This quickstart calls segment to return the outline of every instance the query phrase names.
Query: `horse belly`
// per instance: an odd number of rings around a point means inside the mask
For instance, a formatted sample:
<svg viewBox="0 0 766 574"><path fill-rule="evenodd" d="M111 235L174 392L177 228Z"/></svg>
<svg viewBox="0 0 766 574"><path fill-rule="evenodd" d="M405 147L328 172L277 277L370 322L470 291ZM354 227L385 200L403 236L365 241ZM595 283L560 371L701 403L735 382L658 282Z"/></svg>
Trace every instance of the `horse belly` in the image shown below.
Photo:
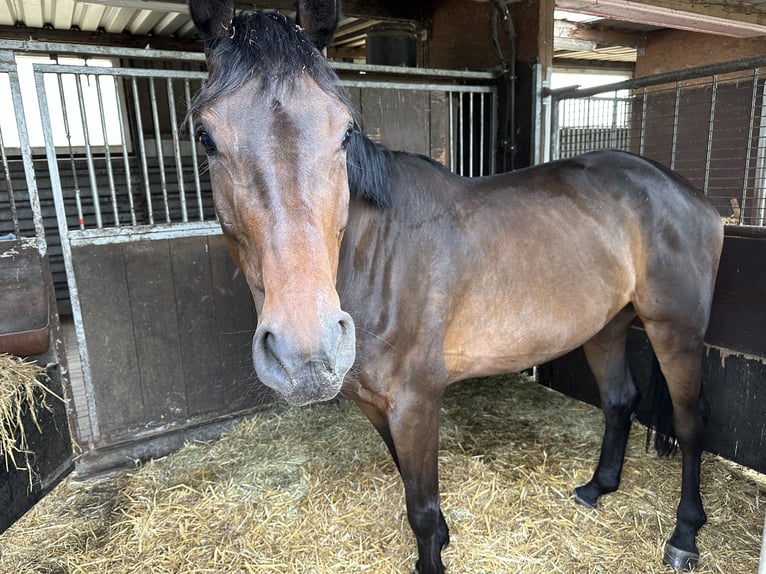
<svg viewBox="0 0 766 574"><path fill-rule="evenodd" d="M494 298L490 301L474 295L464 298L456 307L446 327L443 348L443 353L451 382L473 377L515 372L541 364L564 354L581 345L596 334L622 309L630 302L630 291L623 285L605 283L604 278L591 274L589 278L564 283L566 290L558 292L552 297L550 285L530 285L523 289L513 290L504 297Z"/></svg>

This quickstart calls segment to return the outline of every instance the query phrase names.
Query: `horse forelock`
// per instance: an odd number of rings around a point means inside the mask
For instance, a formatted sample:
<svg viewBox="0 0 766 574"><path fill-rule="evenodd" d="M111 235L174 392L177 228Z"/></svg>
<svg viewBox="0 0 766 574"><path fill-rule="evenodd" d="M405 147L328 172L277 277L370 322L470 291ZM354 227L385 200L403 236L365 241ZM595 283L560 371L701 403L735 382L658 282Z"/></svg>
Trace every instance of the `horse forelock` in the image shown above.
<svg viewBox="0 0 766 574"><path fill-rule="evenodd" d="M337 76L321 53L316 49L300 27L287 17L277 12L238 12L221 37L208 41L205 47L208 63L209 77L190 103L189 114L194 115L217 100L230 94L251 80L259 81L258 88L261 92L277 92L291 89L305 73L324 91L334 96L345 105L349 106L347 98L339 87Z"/></svg>

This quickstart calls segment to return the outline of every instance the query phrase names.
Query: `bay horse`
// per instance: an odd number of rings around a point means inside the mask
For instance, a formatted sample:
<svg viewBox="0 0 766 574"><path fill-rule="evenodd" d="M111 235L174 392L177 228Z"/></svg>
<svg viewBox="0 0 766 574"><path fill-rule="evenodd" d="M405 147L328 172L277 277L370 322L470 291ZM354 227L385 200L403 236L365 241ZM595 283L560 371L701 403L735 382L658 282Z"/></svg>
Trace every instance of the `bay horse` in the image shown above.
<svg viewBox="0 0 766 574"><path fill-rule="evenodd" d="M210 77L189 106L199 141L206 150L217 215L234 261L245 275L256 305L258 323L251 347L257 377L295 406L344 395L356 403L384 439L403 479L409 523L418 542L417 573L444 573L440 552L450 539L440 505L437 456L440 403L447 385L463 379L522 370L546 362L582 345L600 391L606 426L594 478L575 490L575 500L589 506L618 487L630 426L639 395L626 361L626 337L633 318L641 318L672 400L672 421L682 456L682 487L675 528L665 547L664 561L678 569L693 569L699 558L695 537L706 518L700 497L701 411L701 359L723 236L721 217L701 193L660 165L624 152L597 152L497 176L461 178L427 157L388 149L360 134L353 112L322 52L337 25L338 4L299 0L300 26L276 12L235 13L232 0L190 0L190 11L205 46Z"/></svg>

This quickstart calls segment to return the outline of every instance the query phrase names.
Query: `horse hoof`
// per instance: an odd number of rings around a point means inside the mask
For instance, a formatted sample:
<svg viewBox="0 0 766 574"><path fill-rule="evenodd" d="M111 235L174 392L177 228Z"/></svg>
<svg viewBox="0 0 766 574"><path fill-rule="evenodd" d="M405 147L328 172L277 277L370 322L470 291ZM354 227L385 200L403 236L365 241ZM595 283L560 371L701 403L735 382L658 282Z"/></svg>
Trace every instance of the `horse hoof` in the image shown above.
<svg viewBox="0 0 766 574"><path fill-rule="evenodd" d="M697 565L699 561L699 554L679 549L667 542L665 548L663 560L665 564L675 569L675 570L687 572L692 571Z"/></svg>
<svg viewBox="0 0 766 574"><path fill-rule="evenodd" d="M592 509L596 508L596 500L590 500L580 495L580 490L581 486L574 489L574 496L575 502L584 506Z"/></svg>

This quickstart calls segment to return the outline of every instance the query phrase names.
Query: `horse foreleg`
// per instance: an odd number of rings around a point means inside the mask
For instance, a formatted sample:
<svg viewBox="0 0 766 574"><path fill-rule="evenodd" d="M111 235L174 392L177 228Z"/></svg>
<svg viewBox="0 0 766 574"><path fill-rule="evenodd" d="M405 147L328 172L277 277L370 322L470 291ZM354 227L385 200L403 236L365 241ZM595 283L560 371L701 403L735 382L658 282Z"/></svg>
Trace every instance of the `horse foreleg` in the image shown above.
<svg viewBox="0 0 766 574"><path fill-rule="evenodd" d="M439 414L441 398L425 398L417 395L413 396L400 395L387 413L388 426L394 447L394 453L404 485L408 520L417 540L418 556L416 571L420 574L442 574L444 570L440 552L449 542L448 528L440 508L438 472Z"/></svg>
<svg viewBox="0 0 766 574"><path fill-rule="evenodd" d="M362 400L356 400L356 404L366 416L383 439L389 450L396 466L406 485L407 480L402 472L396 445L389 424L389 417L378 406ZM449 543L448 527L442 513L439 508L439 522L436 533L437 549L440 550ZM442 568L440 558L437 553L437 570L427 570L425 566L421 567L420 560L415 569L419 572L441 572L438 567ZM436 411L437 418L436 423L437 445L436 449L438 453L438 405ZM420 551L420 538L418 538L419 556L424 556ZM423 420L423 416L415 415L415 420ZM416 440L416 446L423 446L423 442ZM437 477L437 507L438 505L438 475ZM407 501L408 515L410 507L408 495ZM407 436L407 431L400 433ZM412 526L412 518L409 522Z"/></svg>
<svg viewBox="0 0 766 574"><path fill-rule="evenodd" d="M592 479L586 484L575 489L575 500L580 503L589 507L595 507L599 496L616 490L619 486L626 448L631 426L631 416L636 407L639 395L628 366L626 354L626 341L629 325L635 315L631 308L627 308L619 314L600 332L584 345L587 360L599 387L601 403L605 419L605 427L598 464Z"/></svg>

